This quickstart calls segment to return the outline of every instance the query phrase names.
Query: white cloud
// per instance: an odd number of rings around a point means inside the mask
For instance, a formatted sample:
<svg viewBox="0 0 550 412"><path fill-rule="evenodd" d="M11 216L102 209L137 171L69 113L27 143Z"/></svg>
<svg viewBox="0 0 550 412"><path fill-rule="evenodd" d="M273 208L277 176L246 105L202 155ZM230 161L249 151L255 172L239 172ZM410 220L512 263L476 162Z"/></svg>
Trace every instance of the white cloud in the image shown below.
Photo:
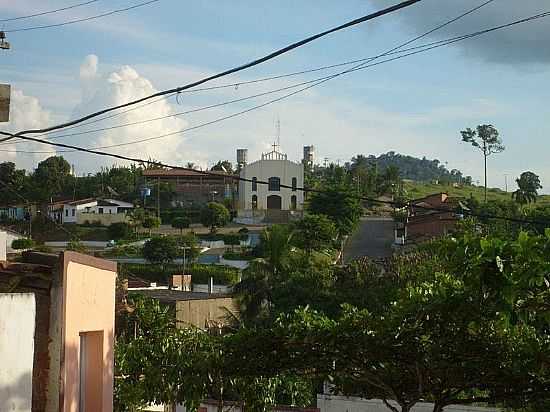
<svg viewBox="0 0 550 412"><path fill-rule="evenodd" d="M91 55L86 57L80 68L80 79L82 95L81 101L74 110L72 117L77 118L104 108L119 105L154 94L158 91L149 80L141 75L131 66L123 66L109 73L101 74L97 56ZM108 146L135 141L178 131L187 127L187 122L178 117L167 117L165 119L77 136L64 139L68 142L86 147ZM119 147L105 150L115 153L140 158L148 158L181 164L191 160L199 164L205 161L205 156L197 151L192 151L185 142L186 138L181 134L176 134L157 141ZM174 113L173 107L165 99L125 113L110 119L69 131L76 132L138 122L144 120L168 116ZM76 163L77 172L97 171L98 165L113 164L113 158L102 158L90 155L65 153L70 161Z"/></svg>
<svg viewBox="0 0 550 412"><path fill-rule="evenodd" d="M11 93L10 116L10 122L1 125L3 130L14 133L23 130L41 128L45 127L51 124L51 119L50 112L42 108L39 100L35 97L26 95L20 90L12 88ZM5 161L11 161L16 162L19 168L23 168L31 169L36 166L37 162L46 158L51 155L55 154L56 151L37 143L13 144L11 140L10 143L1 145L0 150L6 151L0 151L0 162ZM16 150L29 151L43 151L48 152L43 154L12 153Z"/></svg>

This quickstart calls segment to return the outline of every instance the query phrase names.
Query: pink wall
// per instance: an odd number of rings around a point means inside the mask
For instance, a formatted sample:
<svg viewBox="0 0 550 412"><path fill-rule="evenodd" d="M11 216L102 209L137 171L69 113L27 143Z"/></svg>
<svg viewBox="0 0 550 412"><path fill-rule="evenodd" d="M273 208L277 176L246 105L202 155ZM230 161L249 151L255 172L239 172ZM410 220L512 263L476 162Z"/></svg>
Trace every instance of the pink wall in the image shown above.
<svg viewBox="0 0 550 412"><path fill-rule="evenodd" d="M83 412L113 412L113 382L115 298L116 267L115 263L72 252L64 252L64 274L63 278L64 292L63 306L64 328L63 332L64 350L61 375L62 381L61 399L63 412L79 412L80 378L80 367L85 368L86 396L86 407ZM80 366L81 336L87 336L84 364Z"/></svg>

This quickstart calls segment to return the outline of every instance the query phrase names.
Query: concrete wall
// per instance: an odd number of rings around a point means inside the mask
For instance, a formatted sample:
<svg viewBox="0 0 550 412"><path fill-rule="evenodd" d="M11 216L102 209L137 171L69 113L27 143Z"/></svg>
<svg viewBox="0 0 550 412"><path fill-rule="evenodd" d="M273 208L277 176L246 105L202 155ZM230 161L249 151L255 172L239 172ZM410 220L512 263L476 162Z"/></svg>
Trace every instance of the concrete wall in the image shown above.
<svg viewBox="0 0 550 412"><path fill-rule="evenodd" d="M271 412L319 412L319 409L315 408L304 408L284 406L274 406ZM212 400L207 400L202 402L200 408L199 406L198 412L218 412L218 405L216 401ZM242 411L241 407L237 404L233 404L232 402L227 402L224 408L224 411L238 412ZM176 412L187 412L186 408L182 405L176 405ZM343 410L338 412L344 412Z"/></svg>
<svg viewBox="0 0 550 412"><path fill-rule="evenodd" d="M205 328L211 323L216 322L225 323L225 319L227 316L227 311L223 308L226 308L235 314L236 310L236 305L231 297L225 298L216 298L196 300L178 301L176 305L176 318L178 321L178 326L183 327L191 325L201 328Z"/></svg>
<svg viewBox="0 0 550 412"><path fill-rule="evenodd" d="M0 411L11 412L30 412L32 404L32 386L34 351L35 318L36 314L35 297L33 293L10 293L0 295Z"/></svg>
<svg viewBox="0 0 550 412"><path fill-rule="evenodd" d="M349 412L391 412L389 408L380 400L373 399L369 400L357 398L350 398L341 396L323 395L317 395L317 406L321 412L340 412L344 411ZM501 409L492 408L478 407L463 405L451 405L444 408L444 412L501 412ZM433 404L427 403L417 403L410 412L432 412L433 408ZM393 403L391 404L398 405Z"/></svg>
<svg viewBox="0 0 550 412"><path fill-rule="evenodd" d="M303 187L304 173L302 163L296 163L286 160L260 160L245 166L240 175L241 178L251 179L255 176L258 181L263 181L267 182L270 177L279 177L281 185L292 186L292 178L297 178L297 187ZM257 206L258 210L267 209L267 197L270 195L279 195L282 199L282 210L291 210L291 197L296 195L297 201L297 210L302 210L304 201L303 192L298 190L294 191L287 188L281 188L280 191L268 191L268 184L258 184L255 192L252 191L252 182L240 181L239 186L239 209L249 210L252 209L252 196L257 195L258 199Z"/></svg>
<svg viewBox="0 0 550 412"><path fill-rule="evenodd" d="M3 231L0 231L0 261L6 261L7 257L7 245L8 247L7 240L7 233Z"/></svg>
<svg viewBox="0 0 550 412"><path fill-rule="evenodd" d="M88 392L85 397L86 410L93 410L99 412L113 412L113 369L115 293L116 264L76 253L64 252L64 297L63 308L64 328L63 332L64 350L61 379L64 383L62 412L78 412L79 408L81 369L84 370L86 388ZM81 357L82 344L86 348Z"/></svg>
<svg viewBox="0 0 550 412"><path fill-rule="evenodd" d="M77 212L76 217L76 224L85 224L86 221L90 223L99 221L103 226L109 226L113 223L126 222L128 223L130 220L128 216L124 213L118 213L108 214L110 213L105 214L89 213Z"/></svg>

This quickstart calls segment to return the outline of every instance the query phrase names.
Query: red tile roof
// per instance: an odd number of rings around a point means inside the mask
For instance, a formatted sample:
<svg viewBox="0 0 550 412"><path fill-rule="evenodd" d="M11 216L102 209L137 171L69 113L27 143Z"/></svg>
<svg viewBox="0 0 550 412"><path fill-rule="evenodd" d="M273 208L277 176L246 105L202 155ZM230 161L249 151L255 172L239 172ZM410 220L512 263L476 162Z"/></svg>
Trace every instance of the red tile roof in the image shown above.
<svg viewBox="0 0 550 412"><path fill-rule="evenodd" d="M143 171L143 176L150 177L162 177L191 176L214 177L218 177L212 175L218 175L221 177L232 177L233 175L228 174L224 172L214 171L209 171L208 174L200 171L191 170L175 169L149 169Z"/></svg>

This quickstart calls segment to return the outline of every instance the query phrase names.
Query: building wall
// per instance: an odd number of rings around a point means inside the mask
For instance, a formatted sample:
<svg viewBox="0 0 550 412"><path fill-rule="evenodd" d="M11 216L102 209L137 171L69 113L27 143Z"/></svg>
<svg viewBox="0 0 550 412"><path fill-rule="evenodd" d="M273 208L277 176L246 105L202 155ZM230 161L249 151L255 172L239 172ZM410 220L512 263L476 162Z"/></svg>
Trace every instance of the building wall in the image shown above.
<svg viewBox="0 0 550 412"><path fill-rule="evenodd" d="M266 160L257 161L246 166L241 172L241 178L250 179L256 177L258 181L267 181L271 177L279 177L281 185L285 185L292 186L292 177L297 178L297 187L303 187L304 177L303 164L293 162L286 160ZM252 209L252 196L256 194L258 198L257 209L267 209L267 197L270 195L279 195L282 199L282 210L291 210L291 198L294 194L297 199L297 210L302 210L304 200L303 191L298 190L294 191L288 188L281 188L280 191L269 191L267 184L258 184L256 193L252 191L252 183L245 181L239 181L239 209L249 210Z"/></svg>
<svg viewBox="0 0 550 412"><path fill-rule="evenodd" d="M34 351L35 315L36 317L35 296L31 293L9 293L0 295L0 411L21 412L30 412L32 403L32 387Z"/></svg>
<svg viewBox="0 0 550 412"><path fill-rule="evenodd" d="M77 223L77 216L79 211L83 211L87 208L91 208L96 205L97 205L97 201L92 201L92 202L75 205L71 205L67 204L63 205L62 223ZM73 214L74 211L74 216Z"/></svg>
<svg viewBox="0 0 550 412"><path fill-rule="evenodd" d="M66 412L78 412L79 406L81 368L85 368L85 379L87 387L95 391L86 395L86 410L93 410L99 412L113 412L113 364L116 264L76 253L64 252L64 301L63 306L64 328L63 332L64 350L61 377L64 387L62 391L63 404L61 411ZM86 339L86 351L82 351L81 340ZM99 386L93 384L100 380ZM81 363L81 357L85 363Z"/></svg>
<svg viewBox="0 0 550 412"><path fill-rule="evenodd" d="M84 224L87 222L91 223L99 221L103 226L109 226L114 223L125 222L130 222L129 216L124 213L115 214L117 213L113 211L113 214L108 214L86 213L78 212L76 216L77 217L76 222L78 224Z"/></svg>
<svg viewBox="0 0 550 412"><path fill-rule="evenodd" d="M219 322L224 323L227 316L227 311L223 309L226 308L235 314L236 310L236 305L232 298L229 297L225 298L216 298L196 300L178 301L176 305L176 317L179 327L183 327L191 325L201 328L205 328L210 322Z"/></svg>
<svg viewBox="0 0 550 412"><path fill-rule="evenodd" d="M7 233L3 231L0 231L0 261L6 261L7 257L7 249L8 245L7 240Z"/></svg>
<svg viewBox="0 0 550 412"><path fill-rule="evenodd" d="M384 405L382 400L371 399L351 398L341 396L325 395L317 395L317 406L320 412L340 412L344 411L349 412L389 412L388 406ZM477 407L465 405L455 406L452 405L445 407L445 412L501 412L500 409L493 408ZM433 408L433 404L427 403L417 403L411 410L411 412L432 412Z"/></svg>
<svg viewBox="0 0 550 412"><path fill-rule="evenodd" d="M456 227L457 219L453 217L453 213L446 213L441 215L436 215L432 217L427 216L413 217L409 218L409 222L407 224L407 236L413 239L419 237L440 237L446 235Z"/></svg>
<svg viewBox="0 0 550 412"><path fill-rule="evenodd" d="M307 408L284 406L274 406L272 410L274 412L319 412L319 408ZM214 400L204 400L198 410L198 412L218 412L219 410L218 402ZM229 410L232 412L241 412L242 408L239 405L232 402L227 402L225 405L224 410ZM176 405L176 412L185 412L188 410L182 405Z"/></svg>

